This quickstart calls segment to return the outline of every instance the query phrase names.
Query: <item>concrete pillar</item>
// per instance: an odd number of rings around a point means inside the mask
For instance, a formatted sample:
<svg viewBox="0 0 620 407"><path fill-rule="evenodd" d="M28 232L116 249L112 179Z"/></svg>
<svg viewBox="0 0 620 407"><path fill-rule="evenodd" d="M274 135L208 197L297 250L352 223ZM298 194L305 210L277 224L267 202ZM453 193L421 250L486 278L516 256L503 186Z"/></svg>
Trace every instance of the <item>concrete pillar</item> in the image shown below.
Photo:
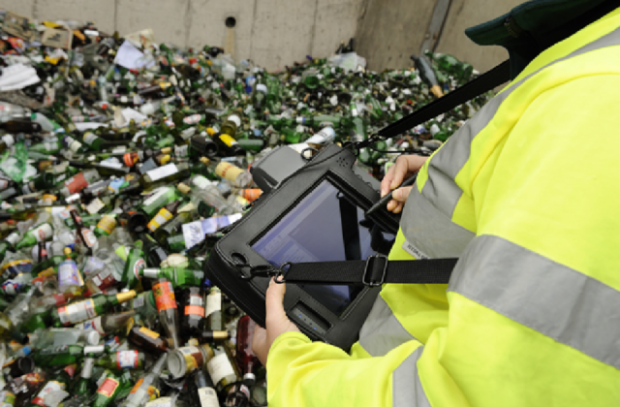
<svg viewBox="0 0 620 407"><path fill-rule="evenodd" d="M366 4L363 6L362 17L358 24L356 37L358 41L357 53L367 58L368 68L378 71L388 68L405 68L413 65L408 57L413 53L417 54L421 45L433 11L435 0L366 0Z"/></svg>

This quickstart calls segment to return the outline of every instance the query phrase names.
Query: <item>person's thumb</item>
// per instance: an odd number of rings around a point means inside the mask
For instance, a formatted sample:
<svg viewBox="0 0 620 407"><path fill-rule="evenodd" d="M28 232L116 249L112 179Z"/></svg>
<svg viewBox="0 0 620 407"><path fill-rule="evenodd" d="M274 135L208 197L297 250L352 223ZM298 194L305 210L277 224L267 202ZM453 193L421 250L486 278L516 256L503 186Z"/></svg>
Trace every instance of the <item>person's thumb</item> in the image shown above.
<svg viewBox="0 0 620 407"><path fill-rule="evenodd" d="M288 318L283 307L283 301L286 290L285 284L276 284L273 279L270 282L266 295L266 324L268 328L270 323L278 323L289 319Z"/></svg>
<svg viewBox="0 0 620 407"><path fill-rule="evenodd" d="M406 201L408 196L410 192L413 187L409 186L410 187L402 187L397 189L393 191L392 198L397 201L403 203Z"/></svg>

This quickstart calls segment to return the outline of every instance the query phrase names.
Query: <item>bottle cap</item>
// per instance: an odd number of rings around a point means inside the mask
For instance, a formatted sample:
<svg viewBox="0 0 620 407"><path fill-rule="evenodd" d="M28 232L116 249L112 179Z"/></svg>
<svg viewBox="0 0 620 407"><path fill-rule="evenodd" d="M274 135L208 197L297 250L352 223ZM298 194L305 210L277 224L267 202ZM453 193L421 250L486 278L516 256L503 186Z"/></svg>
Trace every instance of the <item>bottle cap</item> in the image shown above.
<svg viewBox="0 0 620 407"><path fill-rule="evenodd" d="M163 156L160 161L161 165L165 165L166 164L171 160L171 156L166 154L166 155Z"/></svg>
<svg viewBox="0 0 620 407"><path fill-rule="evenodd" d="M191 188L185 184L184 183L181 183L177 184L177 189L181 192L185 194L187 194L191 192Z"/></svg>
<svg viewBox="0 0 620 407"><path fill-rule="evenodd" d="M228 339L230 336L228 331L213 331L213 338L214 340L223 339Z"/></svg>
<svg viewBox="0 0 620 407"><path fill-rule="evenodd" d="M67 247L64 247L63 252L67 256L71 254L72 252L71 248Z"/></svg>
<svg viewBox="0 0 620 407"><path fill-rule="evenodd" d="M256 382L256 376L252 373L246 373L243 377L243 383L247 386L249 387L253 386Z"/></svg>
<svg viewBox="0 0 620 407"><path fill-rule="evenodd" d="M201 157L200 160L202 163L206 165L209 164L210 160L206 157Z"/></svg>
<svg viewBox="0 0 620 407"><path fill-rule="evenodd" d="M84 338L86 342L90 345L96 345L98 344L100 340L100 333L94 330L89 330L84 334Z"/></svg>
<svg viewBox="0 0 620 407"><path fill-rule="evenodd" d="M206 132L210 135L208 136L212 136L217 133L216 132L212 127L208 127L206 130Z"/></svg>
<svg viewBox="0 0 620 407"><path fill-rule="evenodd" d="M185 359L183 355L180 351L176 350L169 353L166 362L168 370L174 378L179 378L184 376L188 373L187 370L187 365Z"/></svg>

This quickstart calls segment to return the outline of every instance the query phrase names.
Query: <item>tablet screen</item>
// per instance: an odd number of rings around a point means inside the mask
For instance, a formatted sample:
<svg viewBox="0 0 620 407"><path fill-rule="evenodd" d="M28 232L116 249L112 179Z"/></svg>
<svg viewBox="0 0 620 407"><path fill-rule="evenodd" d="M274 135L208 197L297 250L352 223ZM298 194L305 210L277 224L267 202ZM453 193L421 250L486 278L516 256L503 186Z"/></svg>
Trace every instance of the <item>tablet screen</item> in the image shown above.
<svg viewBox="0 0 620 407"><path fill-rule="evenodd" d="M393 240L394 236L390 234L376 231L371 235L373 223L364 218L364 211L356 205L329 182L323 181L295 207L253 244L252 248L273 265L278 267L287 262L295 263L304 262L362 260L376 253L372 248L373 236L377 239L377 233L384 239ZM320 285L298 285L305 291L336 315L340 315L365 286L360 284L351 286L336 285L332 286Z"/></svg>

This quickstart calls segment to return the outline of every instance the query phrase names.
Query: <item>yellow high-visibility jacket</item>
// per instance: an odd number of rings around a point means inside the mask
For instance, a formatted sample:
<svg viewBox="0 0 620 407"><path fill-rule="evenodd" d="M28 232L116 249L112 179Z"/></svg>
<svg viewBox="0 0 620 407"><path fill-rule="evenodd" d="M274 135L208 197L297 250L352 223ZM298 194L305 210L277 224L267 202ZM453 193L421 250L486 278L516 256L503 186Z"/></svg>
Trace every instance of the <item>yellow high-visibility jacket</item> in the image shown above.
<svg viewBox="0 0 620 407"><path fill-rule="evenodd" d="M510 85L486 105L426 162L408 199L391 260L410 259L410 253L431 257L460 257L448 286L385 284L350 354L324 343L312 343L303 333L284 333L272 344L267 363L268 400L271 407L470 406L555 406L620 407L620 9L616 10L538 55Z"/></svg>

